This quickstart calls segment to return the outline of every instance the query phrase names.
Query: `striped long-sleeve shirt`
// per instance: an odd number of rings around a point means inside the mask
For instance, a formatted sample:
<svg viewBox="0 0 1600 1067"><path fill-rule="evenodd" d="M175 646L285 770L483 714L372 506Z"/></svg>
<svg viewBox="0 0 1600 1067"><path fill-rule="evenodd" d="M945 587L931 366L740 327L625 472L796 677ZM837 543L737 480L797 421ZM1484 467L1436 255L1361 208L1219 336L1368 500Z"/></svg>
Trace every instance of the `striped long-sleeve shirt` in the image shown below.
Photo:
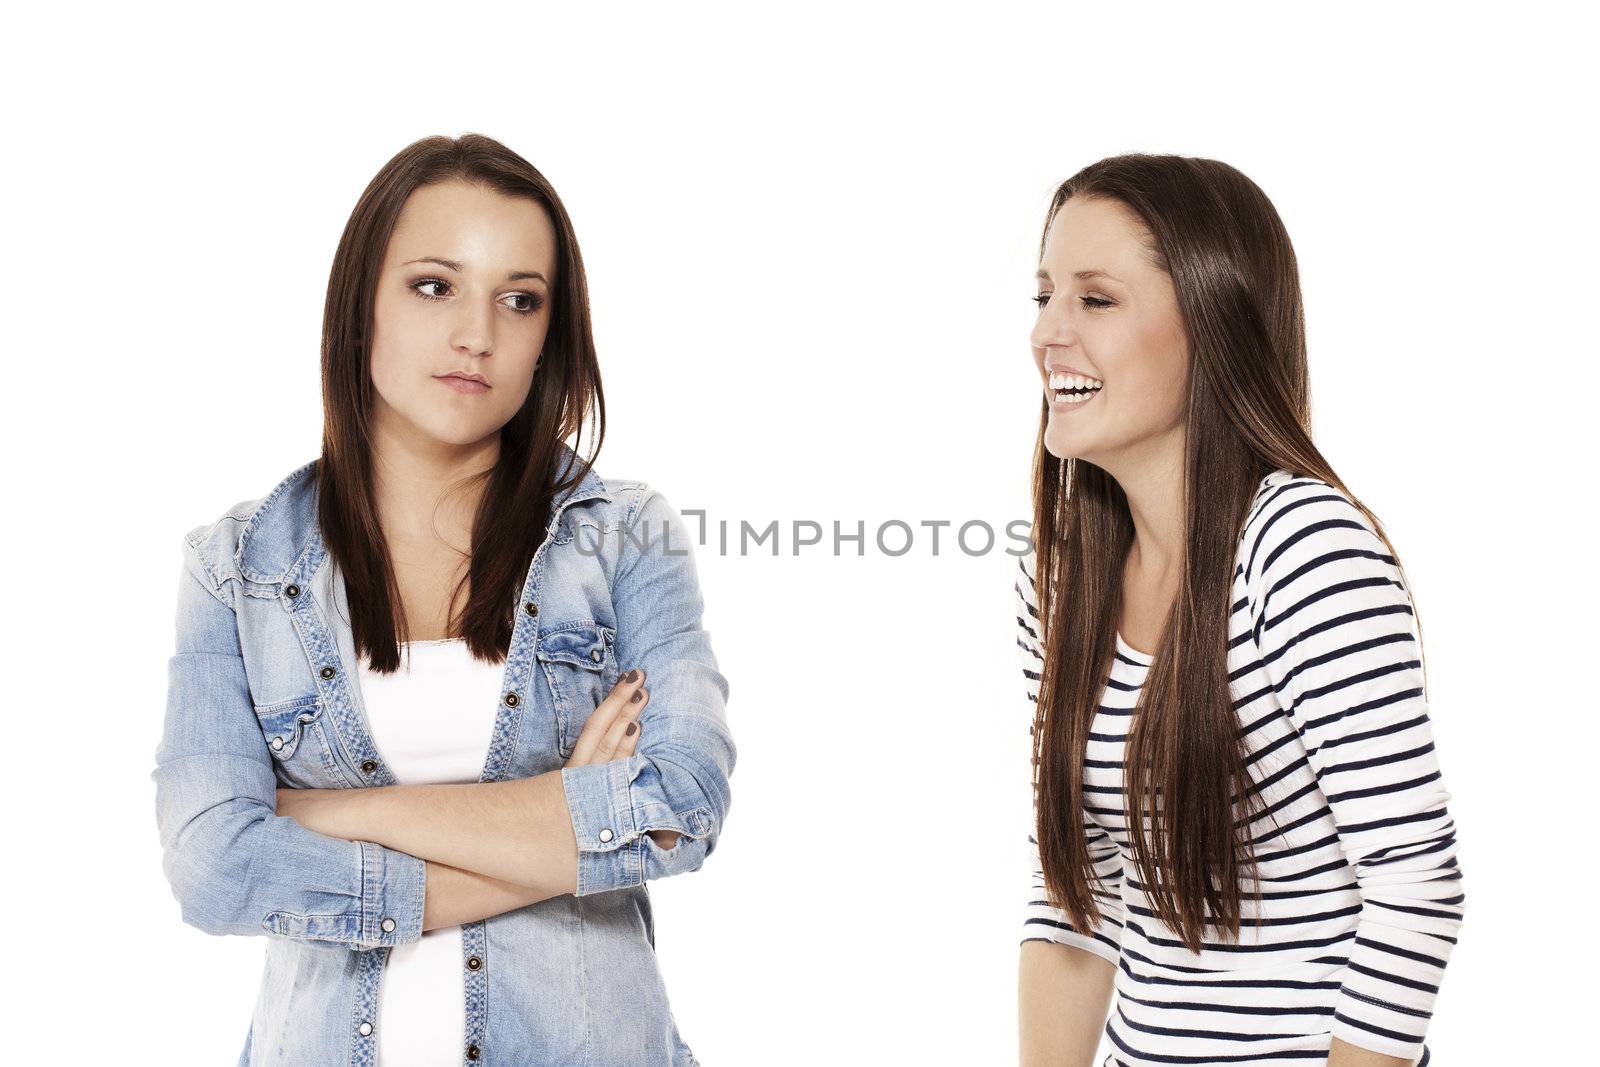
<svg viewBox="0 0 1600 1067"><path fill-rule="evenodd" d="M1104 1065L1241 1064L1278 1065L1322 1063L1332 1038L1426 1065L1431 1057L1423 1039L1462 916L1464 899L1454 829L1431 733L1413 606L1395 561L1360 509L1328 483L1279 470L1264 477L1238 543L1228 657L1232 698L1247 745L1249 774L1262 786L1266 810L1252 822L1264 896L1259 907L1246 895L1239 941L1211 931L1200 953L1192 953L1156 917L1132 864L1121 791L1126 734L1150 657L1118 637L1115 661L1088 742L1085 782L1086 833L1092 859L1108 888L1098 929L1082 930L1046 902L1035 837L1027 835L1034 866L1022 937L1076 946L1104 957L1117 967L1115 1000L1104 1030L1112 1051ZM1022 558L1016 587L1019 638L1032 721L1042 663L1032 553Z"/></svg>

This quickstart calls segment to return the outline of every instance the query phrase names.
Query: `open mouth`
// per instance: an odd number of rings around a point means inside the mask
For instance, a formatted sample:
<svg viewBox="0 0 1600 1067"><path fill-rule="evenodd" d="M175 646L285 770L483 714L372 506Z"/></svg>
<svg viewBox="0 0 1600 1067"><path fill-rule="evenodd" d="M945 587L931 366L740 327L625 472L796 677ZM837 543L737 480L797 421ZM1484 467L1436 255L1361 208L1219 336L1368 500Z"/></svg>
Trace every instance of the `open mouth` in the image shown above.
<svg viewBox="0 0 1600 1067"><path fill-rule="evenodd" d="M1053 399L1060 403L1075 405L1084 403L1093 398L1103 387L1103 382L1082 376L1060 373L1052 373L1049 377L1049 387Z"/></svg>

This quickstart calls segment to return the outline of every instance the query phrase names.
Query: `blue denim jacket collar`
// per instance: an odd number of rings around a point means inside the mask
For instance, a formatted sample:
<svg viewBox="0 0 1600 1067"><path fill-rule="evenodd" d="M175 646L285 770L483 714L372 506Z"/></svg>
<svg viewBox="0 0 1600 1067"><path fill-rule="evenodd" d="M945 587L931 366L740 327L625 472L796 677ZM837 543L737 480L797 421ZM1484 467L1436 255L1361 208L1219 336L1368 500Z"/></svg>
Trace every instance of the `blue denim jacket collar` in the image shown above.
<svg viewBox="0 0 1600 1067"><path fill-rule="evenodd" d="M293 574L308 575L307 560L321 554L322 544L317 519L317 496L314 482L309 476L318 461L312 460L297 468L276 485L261 502L240 533L234 556L239 573L250 582L273 585L288 582ZM613 500L605 484L592 468L587 468L577 485L568 494L551 503L548 522L552 530L562 510L570 504L592 499ZM562 443L557 466L564 476L583 463L573 450Z"/></svg>

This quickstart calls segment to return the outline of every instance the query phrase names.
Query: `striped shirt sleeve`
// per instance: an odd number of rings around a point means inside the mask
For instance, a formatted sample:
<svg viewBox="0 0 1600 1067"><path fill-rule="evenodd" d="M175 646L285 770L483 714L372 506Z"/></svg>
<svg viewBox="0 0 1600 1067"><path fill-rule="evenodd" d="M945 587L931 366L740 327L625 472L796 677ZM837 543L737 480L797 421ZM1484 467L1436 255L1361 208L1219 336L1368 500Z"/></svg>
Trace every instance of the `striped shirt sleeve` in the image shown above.
<svg viewBox="0 0 1600 1067"><path fill-rule="evenodd" d="M1319 480L1298 480L1279 489L1259 510L1245 574L1252 633L1265 673L1302 741L1362 899L1357 928L1336 1001L1332 1035L1347 1043L1410 1061L1420 1055L1439 986L1463 916L1464 900L1454 827L1431 731L1413 605L1394 558L1361 511L1339 490Z"/></svg>
<svg viewBox="0 0 1600 1067"><path fill-rule="evenodd" d="M1050 906L1047 897L1037 840L1031 830L1026 837L1032 872L1024 914L1022 941L1046 941L1079 948L1094 953L1116 965L1120 958L1120 937L1124 916L1122 897L1122 855L1112 838L1086 815L1084 828L1092 861L1105 889L1097 895L1102 920L1091 929L1082 931L1063 910ZM1018 649L1026 693L1028 722L1031 726L1037 704L1043 659L1039 638L1038 610L1033 581L1034 553L1030 550L1020 561L1015 587L1018 634Z"/></svg>

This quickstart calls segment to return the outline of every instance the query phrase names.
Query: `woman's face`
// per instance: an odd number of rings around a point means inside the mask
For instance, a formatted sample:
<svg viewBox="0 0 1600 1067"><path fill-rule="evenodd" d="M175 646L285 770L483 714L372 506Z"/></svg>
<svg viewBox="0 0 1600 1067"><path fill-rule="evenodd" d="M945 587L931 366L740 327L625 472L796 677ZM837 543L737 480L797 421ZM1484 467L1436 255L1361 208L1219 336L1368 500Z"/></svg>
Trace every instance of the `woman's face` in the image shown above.
<svg viewBox="0 0 1600 1067"><path fill-rule="evenodd" d="M1181 456L1187 389L1188 347L1171 278L1151 263L1141 241L1145 230L1137 215L1117 200L1074 196L1060 207L1048 228L1038 274L1040 312L1029 339L1050 407L1044 445L1059 458L1079 458L1114 471L1132 456L1158 455L1174 447ZM1100 388L1083 394L1081 378Z"/></svg>
<svg viewBox="0 0 1600 1067"><path fill-rule="evenodd" d="M373 420L379 437L403 439L412 445L473 446L495 436L527 398L549 325L556 264L555 231L543 207L532 200L506 196L483 186L454 180L418 188L406 201L389 242L377 284L371 374L375 392ZM450 376L453 372L481 376L483 384L471 385Z"/></svg>

